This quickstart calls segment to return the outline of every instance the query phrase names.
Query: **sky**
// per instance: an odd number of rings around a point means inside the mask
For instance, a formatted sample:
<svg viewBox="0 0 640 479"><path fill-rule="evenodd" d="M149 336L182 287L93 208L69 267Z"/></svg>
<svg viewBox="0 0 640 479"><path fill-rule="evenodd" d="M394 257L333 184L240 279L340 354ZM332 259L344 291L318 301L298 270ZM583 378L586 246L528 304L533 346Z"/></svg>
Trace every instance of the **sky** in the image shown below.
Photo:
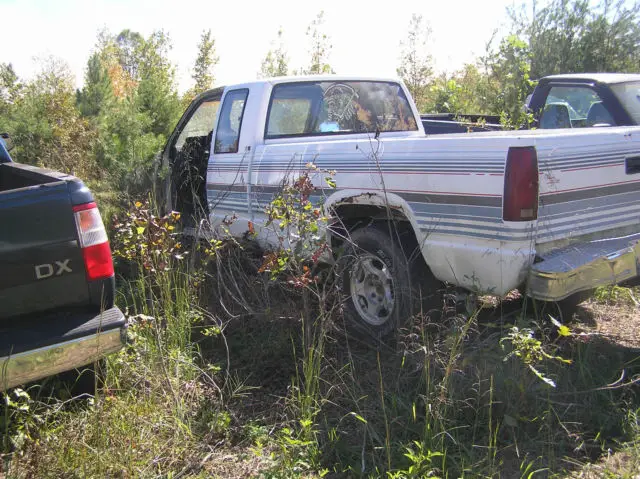
<svg viewBox="0 0 640 479"><path fill-rule="evenodd" d="M506 10L515 0L387 0L314 2L285 0L254 1L234 0L0 0L0 18L2 22L3 44L0 50L0 62L12 63L17 74L24 79L32 78L38 67L37 59L52 55L67 62L76 78L76 86L82 86L86 63L95 45L98 31L105 28L115 34L126 28L146 35L161 28L170 35L173 46L169 56L176 66L176 78L181 92L192 86L191 71L196 55L199 38L204 29L211 29L220 61L215 70L217 86L255 79L262 60L276 38L278 29L282 28L291 68L307 65L308 42L305 34L307 27L321 9L325 11L325 30L332 46L330 62L336 73L348 75L394 77L400 53L400 42L405 38L412 13L422 14L432 27L431 50L438 71L453 71L484 52L485 44L497 28L503 32L507 22Z"/></svg>

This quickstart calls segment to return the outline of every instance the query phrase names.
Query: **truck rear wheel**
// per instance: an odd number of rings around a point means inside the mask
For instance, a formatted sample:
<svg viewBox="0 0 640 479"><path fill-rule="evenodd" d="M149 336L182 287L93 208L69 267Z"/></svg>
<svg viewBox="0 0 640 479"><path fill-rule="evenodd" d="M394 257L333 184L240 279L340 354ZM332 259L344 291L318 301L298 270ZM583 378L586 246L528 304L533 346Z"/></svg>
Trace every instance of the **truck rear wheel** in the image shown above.
<svg viewBox="0 0 640 479"><path fill-rule="evenodd" d="M355 230L343 246L339 255L338 264L344 303L345 322L350 330L363 334L376 340L387 338L407 323L413 312L413 305L417 297L413 292L411 265L407 258L409 255L401 241L386 231L385 225L376 226L372 225Z"/></svg>

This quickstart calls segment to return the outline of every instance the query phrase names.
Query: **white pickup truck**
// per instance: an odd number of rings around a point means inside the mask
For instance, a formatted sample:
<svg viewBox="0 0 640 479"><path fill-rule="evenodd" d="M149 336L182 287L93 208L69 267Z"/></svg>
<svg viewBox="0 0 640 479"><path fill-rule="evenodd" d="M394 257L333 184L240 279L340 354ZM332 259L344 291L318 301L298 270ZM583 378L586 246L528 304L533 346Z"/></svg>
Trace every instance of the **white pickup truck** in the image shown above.
<svg viewBox="0 0 640 479"><path fill-rule="evenodd" d="M266 222L265 207L289 174L303 171L310 162L323 169L335 170L336 189L329 189L319 174L316 185L333 223L349 231L352 251L360 251L349 264L344 288L349 316L377 336L391 332L410 312L408 245L420 247L424 274L474 292L502 296L517 287L539 300L559 301L596 286L616 283L638 275L640 243L640 127L568 119L570 111L602 109L593 83L608 82L619 86L620 102L637 124L640 111L640 75L601 75L591 82L584 76L557 86L547 80L540 129L527 131L497 131L426 136L416 107L403 82L391 79L371 79L334 76L275 78L218 88L199 95L184 114L163 153L163 162L171 171L165 192L170 206L188 216L202 211L214 227L234 215L233 232L241 236L251 223L257 232ZM407 239L403 244L391 239L388 223L391 219ZM196 172L185 182L185 171ZM339 235L333 235L334 245L340 243Z"/></svg>

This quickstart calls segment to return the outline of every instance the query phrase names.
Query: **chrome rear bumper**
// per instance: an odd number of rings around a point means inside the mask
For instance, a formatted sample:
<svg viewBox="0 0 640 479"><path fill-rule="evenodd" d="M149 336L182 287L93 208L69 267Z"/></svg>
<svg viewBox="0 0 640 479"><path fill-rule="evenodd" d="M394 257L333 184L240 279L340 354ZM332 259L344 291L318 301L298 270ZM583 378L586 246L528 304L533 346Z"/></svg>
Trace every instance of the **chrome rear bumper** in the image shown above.
<svg viewBox="0 0 640 479"><path fill-rule="evenodd" d="M0 391L86 365L120 349L126 344L126 325L106 331L101 331L93 334L22 352L17 354L0 357Z"/></svg>
<svg viewBox="0 0 640 479"><path fill-rule="evenodd" d="M613 285L638 276L640 257L640 233L624 237L573 244L569 246L548 252L541 261L532 265L528 279L528 293L532 298L548 301L560 301L575 293L601 286Z"/></svg>

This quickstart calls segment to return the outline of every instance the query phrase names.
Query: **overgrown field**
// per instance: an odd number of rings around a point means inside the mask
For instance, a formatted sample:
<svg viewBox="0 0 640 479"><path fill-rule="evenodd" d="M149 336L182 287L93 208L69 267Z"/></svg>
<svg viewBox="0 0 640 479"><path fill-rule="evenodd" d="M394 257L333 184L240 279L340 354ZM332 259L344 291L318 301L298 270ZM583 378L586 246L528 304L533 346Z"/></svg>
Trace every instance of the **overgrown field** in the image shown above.
<svg viewBox="0 0 640 479"><path fill-rule="evenodd" d="M180 215L154 216L148 206L138 202L112 224L112 237L119 275L119 304L130 319L130 345L86 373L76 385L66 376L12 390L3 399L0 477L389 477L636 477L640 470L640 402L636 382L640 377L640 288L629 286L599 290L570 320L514 294L502 302L482 297L472 311L463 312L445 287L436 308L422 310L412 318L394 341L372 343L347 332L341 314L342 299L335 269L321 268L316 261L326 247L317 233L318 210L307 205L304 178L275 199L269 211L272 219L285 218L305 239L306 257L297 248L264 254L249 237L240 242L224 236L220 239L189 243L178 235Z"/></svg>

